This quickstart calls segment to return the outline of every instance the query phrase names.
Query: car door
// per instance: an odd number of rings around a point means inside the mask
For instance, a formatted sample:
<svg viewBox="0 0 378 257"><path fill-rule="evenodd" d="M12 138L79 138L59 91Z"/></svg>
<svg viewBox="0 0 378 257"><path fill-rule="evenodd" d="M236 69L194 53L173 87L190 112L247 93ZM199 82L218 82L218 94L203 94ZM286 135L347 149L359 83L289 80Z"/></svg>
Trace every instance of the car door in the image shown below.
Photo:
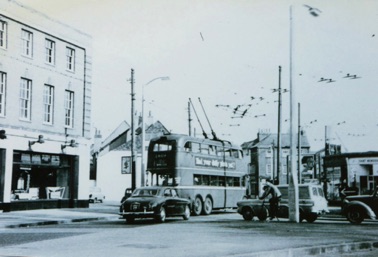
<svg viewBox="0 0 378 257"><path fill-rule="evenodd" d="M178 214L183 214L185 211L186 203L185 199L183 199L179 197L177 192L175 188L174 190L173 187L171 190L172 196L175 202L175 213Z"/></svg>
<svg viewBox="0 0 378 257"><path fill-rule="evenodd" d="M172 195L171 188L168 188L164 189L165 207L167 215L172 215L176 213L176 202L173 196Z"/></svg>

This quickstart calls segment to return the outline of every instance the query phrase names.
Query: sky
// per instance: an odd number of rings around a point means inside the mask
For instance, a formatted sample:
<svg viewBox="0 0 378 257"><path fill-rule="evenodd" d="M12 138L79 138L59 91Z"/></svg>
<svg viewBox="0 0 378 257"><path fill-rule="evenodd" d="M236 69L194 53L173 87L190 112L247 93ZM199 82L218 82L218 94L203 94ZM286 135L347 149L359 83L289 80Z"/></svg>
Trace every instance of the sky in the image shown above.
<svg viewBox="0 0 378 257"><path fill-rule="evenodd" d="M298 132L298 122L307 135L313 152L324 148L326 134L330 144L341 144L343 152L378 151L378 64L378 0L310 0L306 1L264 0L56 0L16 0L52 17L93 36L92 128L100 130L105 139L124 119L131 124L131 69L134 69L135 89L136 96L135 107L137 113L141 114L142 90L144 86L145 110L146 116L150 111L155 121L159 120L173 133L189 134L188 103L190 98L201 123L200 125L191 106L191 126L198 136L202 136L201 124L209 136L212 128L218 138L229 140L239 144L255 139L260 130L278 133L278 93L272 91L281 85L282 91L290 91L282 94L282 118L281 133L288 133L290 128L290 106L294 107L293 126ZM318 16L309 15L309 7L316 8ZM208 123L198 99L199 97L208 117ZM300 116L296 111L300 102ZM155 79L168 76L169 80ZM279 77L279 65L282 70Z"/></svg>

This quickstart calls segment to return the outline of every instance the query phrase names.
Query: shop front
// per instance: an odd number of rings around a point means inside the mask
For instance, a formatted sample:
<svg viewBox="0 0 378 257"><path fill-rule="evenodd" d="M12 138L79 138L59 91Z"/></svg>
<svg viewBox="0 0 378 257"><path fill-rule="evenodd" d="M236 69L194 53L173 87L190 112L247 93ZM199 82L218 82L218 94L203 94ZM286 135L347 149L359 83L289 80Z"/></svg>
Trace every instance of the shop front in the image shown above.
<svg viewBox="0 0 378 257"><path fill-rule="evenodd" d="M378 185L378 152L362 152L358 153L346 153L335 155L324 156L324 168L325 172L323 175L323 180L326 184L327 199L330 201L341 201L345 195L352 195L371 194Z"/></svg>
<svg viewBox="0 0 378 257"><path fill-rule="evenodd" d="M79 157L74 155L58 154L44 153L28 151L13 151L13 156L10 203L2 203L2 207L3 211L9 211L33 209L65 208L84 207L88 207L88 201L76 201L78 193L78 167Z"/></svg>

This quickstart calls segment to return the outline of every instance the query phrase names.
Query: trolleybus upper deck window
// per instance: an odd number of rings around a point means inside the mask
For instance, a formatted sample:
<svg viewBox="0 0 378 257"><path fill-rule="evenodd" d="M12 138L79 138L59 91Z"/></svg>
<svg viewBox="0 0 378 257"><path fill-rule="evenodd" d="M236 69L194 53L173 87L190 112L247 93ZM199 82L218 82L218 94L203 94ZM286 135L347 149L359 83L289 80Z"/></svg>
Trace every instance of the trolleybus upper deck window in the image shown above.
<svg viewBox="0 0 378 257"><path fill-rule="evenodd" d="M175 141L168 141L166 142L156 142L153 146L153 151L155 152L170 151L174 150L175 146Z"/></svg>

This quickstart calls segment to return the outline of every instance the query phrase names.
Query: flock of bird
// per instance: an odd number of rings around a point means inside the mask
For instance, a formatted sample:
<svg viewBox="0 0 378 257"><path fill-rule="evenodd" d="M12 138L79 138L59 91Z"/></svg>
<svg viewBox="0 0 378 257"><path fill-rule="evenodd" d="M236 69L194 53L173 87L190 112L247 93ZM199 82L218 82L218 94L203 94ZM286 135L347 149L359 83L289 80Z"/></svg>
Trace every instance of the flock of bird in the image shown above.
<svg viewBox="0 0 378 257"><path fill-rule="evenodd" d="M321 82L332 83L337 81L331 78L327 78L321 77L318 82ZM347 75L342 78L346 78L353 79L357 79L361 78L360 76L356 75L352 75L348 73L349 74L345 74Z"/></svg>

